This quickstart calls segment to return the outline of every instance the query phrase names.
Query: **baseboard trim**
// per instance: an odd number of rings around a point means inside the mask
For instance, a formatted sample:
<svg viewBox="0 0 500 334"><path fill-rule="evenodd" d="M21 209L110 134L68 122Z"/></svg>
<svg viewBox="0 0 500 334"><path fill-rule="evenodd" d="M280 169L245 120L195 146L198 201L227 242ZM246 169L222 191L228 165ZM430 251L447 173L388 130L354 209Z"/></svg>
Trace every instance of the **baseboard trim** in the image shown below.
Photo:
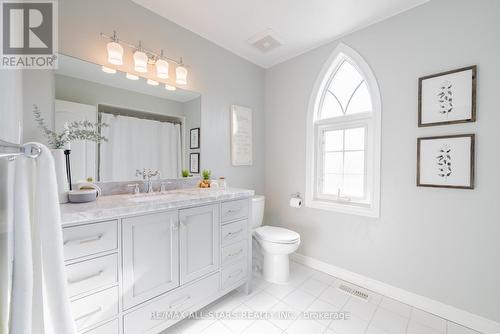
<svg viewBox="0 0 500 334"><path fill-rule="evenodd" d="M397 300L404 303L449 320L483 333L500 333L500 323L485 318L440 302L390 285L327 263L298 253L291 254L291 259L299 263L341 279Z"/></svg>

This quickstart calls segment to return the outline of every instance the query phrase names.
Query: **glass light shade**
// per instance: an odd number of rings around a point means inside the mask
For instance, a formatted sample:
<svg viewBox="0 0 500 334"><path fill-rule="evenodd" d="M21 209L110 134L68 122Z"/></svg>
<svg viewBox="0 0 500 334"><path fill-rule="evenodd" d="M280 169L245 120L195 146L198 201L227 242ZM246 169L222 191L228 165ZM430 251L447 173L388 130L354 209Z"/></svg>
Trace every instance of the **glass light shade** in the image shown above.
<svg viewBox="0 0 500 334"><path fill-rule="evenodd" d="M123 48L119 43L115 42L110 42L107 44L108 62L115 65L123 65Z"/></svg>
<svg viewBox="0 0 500 334"><path fill-rule="evenodd" d="M116 70L115 69L104 66L102 66L102 71L109 74L115 74L116 72Z"/></svg>
<svg viewBox="0 0 500 334"><path fill-rule="evenodd" d="M141 73L146 73L147 71L148 61L148 57L145 52L139 51L135 51L133 55L134 63L134 67L135 71Z"/></svg>
<svg viewBox="0 0 500 334"><path fill-rule="evenodd" d="M171 91L175 91L176 89L176 87L168 84L165 84L165 89Z"/></svg>
<svg viewBox="0 0 500 334"><path fill-rule="evenodd" d="M128 73L126 73L126 78L132 80L138 80L139 78L140 77L134 74Z"/></svg>
<svg viewBox="0 0 500 334"><path fill-rule="evenodd" d="M181 65L176 68L176 83L180 85L186 85L187 83L187 76L188 72L186 68L183 66Z"/></svg>
<svg viewBox="0 0 500 334"><path fill-rule="evenodd" d="M147 78L147 83L150 85L154 86L158 86L159 84L160 83L154 80L148 79Z"/></svg>
<svg viewBox="0 0 500 334"><path fill-rule="evenodd" d="M167 79L169 75L169 65L167 61L160 59L156 61L156 68L158 78Z"/></svg>

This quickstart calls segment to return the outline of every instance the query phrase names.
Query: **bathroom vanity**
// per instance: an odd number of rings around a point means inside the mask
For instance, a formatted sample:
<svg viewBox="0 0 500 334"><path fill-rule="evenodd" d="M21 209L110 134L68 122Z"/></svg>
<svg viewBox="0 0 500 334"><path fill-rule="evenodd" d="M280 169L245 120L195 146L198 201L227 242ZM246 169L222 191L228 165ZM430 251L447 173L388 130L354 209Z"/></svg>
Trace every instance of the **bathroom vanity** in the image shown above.
<svg viewBox="0 0 500 334"><path fill-rule="evenodd" d="M162 193L148 194L103 196L93 203L61 205L64 249L69 292L74 319L79 333L98 334L121 334L158 333L179 321L181 317L198 310L238 287L248 288L251 270L251 233L249 227L252 191L236 189L222 190L198 189L180 189Z"/></svg>

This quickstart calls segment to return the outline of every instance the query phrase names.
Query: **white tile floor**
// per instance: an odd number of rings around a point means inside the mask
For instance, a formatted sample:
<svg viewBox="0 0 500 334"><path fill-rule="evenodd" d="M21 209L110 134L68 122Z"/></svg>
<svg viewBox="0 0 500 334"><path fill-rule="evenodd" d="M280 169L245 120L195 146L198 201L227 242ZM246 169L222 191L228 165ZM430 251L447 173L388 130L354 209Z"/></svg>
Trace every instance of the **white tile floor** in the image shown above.
<svg viewBox="0 0 500 334"><path fill-rule="evenodd" d="M286 319L277 317L257 320L245 318L233 319L216 319L212 317L196 320L191 319L183 321L161 334L232 334L236 333L253 334L314 334L318 333L333 334L477 334L479 333L449 321L389 298L370 292L370 298L368 302L346 294L337 289L340 280L291 261L291 281L286 285L270 284L259 278L254 278L252 294L248 295L238 291L234 291L225 297L206 307L203 311L240 313L241 312L270 312L264 314L277 314L273 311L286 312L293 314L300 314L307 311L309 315L319 314L314 312L349 314L349 319L345 320L290 318Z"/></svg>

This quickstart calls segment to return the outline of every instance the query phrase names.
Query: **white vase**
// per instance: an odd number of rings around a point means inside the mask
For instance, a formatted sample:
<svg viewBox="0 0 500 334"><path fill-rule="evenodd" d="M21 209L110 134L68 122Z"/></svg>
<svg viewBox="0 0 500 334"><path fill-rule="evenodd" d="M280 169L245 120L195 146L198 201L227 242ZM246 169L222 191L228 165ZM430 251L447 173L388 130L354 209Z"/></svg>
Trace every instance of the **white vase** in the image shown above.
<svg viewBox="0 0 500 334"><path fill-rule="evenodd" d="M56 174L58 194L60 203L67 203L68 201L69 185L67 177L65 156L64 149L53 149L51 150L54 160L55 170Z"/></svg>

